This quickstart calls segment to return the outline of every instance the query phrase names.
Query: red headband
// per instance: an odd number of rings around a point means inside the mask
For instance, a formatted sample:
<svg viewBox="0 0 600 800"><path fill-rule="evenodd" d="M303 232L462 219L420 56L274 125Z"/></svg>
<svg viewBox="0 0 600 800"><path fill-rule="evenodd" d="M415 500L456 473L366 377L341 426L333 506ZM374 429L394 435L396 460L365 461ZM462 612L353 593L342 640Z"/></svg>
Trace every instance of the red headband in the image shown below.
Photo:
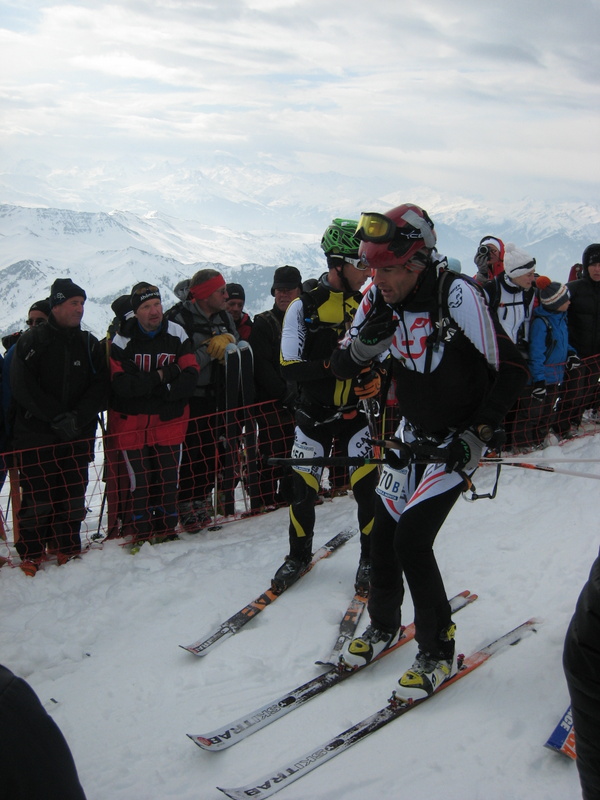
<svg viewBox="0 0 600 800"><path fill-rule="evenodd" d="M189 287L189 293L194 300L202 300L207 298L216 291L227 284L222 275L219 274L199 284Z"/></svg>

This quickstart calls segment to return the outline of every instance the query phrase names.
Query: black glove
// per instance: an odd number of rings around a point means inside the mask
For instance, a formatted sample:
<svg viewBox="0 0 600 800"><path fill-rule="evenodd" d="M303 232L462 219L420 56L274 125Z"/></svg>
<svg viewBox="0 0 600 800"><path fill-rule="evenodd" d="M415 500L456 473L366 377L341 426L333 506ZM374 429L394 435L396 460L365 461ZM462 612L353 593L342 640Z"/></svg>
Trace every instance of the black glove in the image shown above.
<svg viewBox="0 0 600 800"><path fill-rule="evenodd" d="M483 452L487 445L479 438L474 430L469 428L456 436L445 449L447 452L445 472L460 471L458 472L474 470L477 467L482 457Z"/></svg>
<svg viewBox="0 0 600 800"><path fill-rule="evenodd" d="M408 448L403 452L399 450L389 449L391 448L385 448L384 453L384 457L385 463L389 465L392 469L401 470L408 466L411 460L411 453Z"/></svg>
<svg viewBox="0 0 600 800"><path fill-rule="evenodd" d="M368 364L373 358L386 351L392 342L399 320L394 317L392 309L386 305L385 310L367 320L363 327L361 327L356 338L354 338L350 346L350 352L354 361L359 364Z"/></svg>
<svg viewBox="0 0 600 800"><path fill-rule="evenodd" d="M175 380L179 376L181 372L180 366L176 363L171 363L161 367L162 375L163 375L162 380L163 384L168 384Z"/></svg>
<svg viewBox="0 0 600 800"><path fill-rule="evenodd" d="M541 380L533 383L533 386L531 394L531 398L541 403L545 401L547 393L545 381Z"/></svg>
<svg viewBox="0 0 600 800"><path fill-rule="evenodd" d="M77 418L75 412L66 412L56 416L51 423L51 428L59 437L63 441L71 441L77 439L80 435L80 430L77 423Z"/></svg>
<svg viewBox="0 0 600 800"><path fill-rule="evenodd" d="M580 368L582 364L581 360L578 355L572 354L568 356L566 363L566 369L569 371L574 370Z"/></svg>

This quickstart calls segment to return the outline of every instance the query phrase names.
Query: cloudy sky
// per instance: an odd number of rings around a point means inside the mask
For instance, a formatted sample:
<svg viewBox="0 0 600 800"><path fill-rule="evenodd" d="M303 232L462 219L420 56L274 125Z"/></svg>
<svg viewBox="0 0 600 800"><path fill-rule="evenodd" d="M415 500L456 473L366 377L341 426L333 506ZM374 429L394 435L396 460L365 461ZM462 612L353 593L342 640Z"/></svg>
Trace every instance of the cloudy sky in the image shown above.
<svg viewBox="0 0 600 800"><path fill-rule="evenodd" d="M464 196L596 200L600 166L600 0L500 0L488 3L477 0L342 0L141 0L56 2L52 0L0 0L0 171L13 170L22 159L60 168L127 159L133 163L192 158L209 159L217 152L232 154L246 163L265 163L290 172L336 172L355 177L391 178Z"/></svg>

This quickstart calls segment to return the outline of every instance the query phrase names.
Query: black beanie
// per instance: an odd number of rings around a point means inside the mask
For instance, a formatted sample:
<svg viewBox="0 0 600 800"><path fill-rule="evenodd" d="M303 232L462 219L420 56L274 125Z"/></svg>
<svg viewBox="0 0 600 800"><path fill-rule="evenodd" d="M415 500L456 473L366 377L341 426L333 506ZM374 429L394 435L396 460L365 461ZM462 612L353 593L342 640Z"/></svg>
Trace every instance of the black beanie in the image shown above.
<svg viewBox="0 0 600 800"><path fill-rule="evenodd" d="M238 283L228 283L226 286L227 293L228 295L228 299L240 299L245 302L245 293L244 289L242 285Z"/></svg>
<svg viewBox="0 0 600 800"><path fill-rule="evenodd" d="M296 267L288 265L276 268L274 275L271 293L274 297L275 290L291 290L297 288L302 289L302 281L300 272Z"/></svg>
<svg viewBox="0 0 600 800"><path fill-rule="evenodd" d="M50 303L48 299L44 299L35 302L30 306L28 314L32 311L39 311L43 313L48 317L50 313Z"/></svg>
<svg viewBox="0 0 600 800"><path fill-rule="evenodd" d="M160 291L156 286L145 282L141 282L133 286L130 297L131 308L135 314L141 304L152 298L156 298L161 300Z"/></svg>
<svg viewBox="0 0 600 800"><path fill-rule="evenodd" d="M85 301L87 298L86 293L81 287L77 285L69 278L60 278L55 280L52 285L49 300L50 308L60 305L68 299L74 297L82 297Z"/></svg>
<svg viewBox="0 0 600 800"><path fill-rule="evenodd" d="M600 263L600 243L593 243L588 246L584 251L582 257L582 263L584 271L587 272L589 268L590 264L596 263Z"/></svg>

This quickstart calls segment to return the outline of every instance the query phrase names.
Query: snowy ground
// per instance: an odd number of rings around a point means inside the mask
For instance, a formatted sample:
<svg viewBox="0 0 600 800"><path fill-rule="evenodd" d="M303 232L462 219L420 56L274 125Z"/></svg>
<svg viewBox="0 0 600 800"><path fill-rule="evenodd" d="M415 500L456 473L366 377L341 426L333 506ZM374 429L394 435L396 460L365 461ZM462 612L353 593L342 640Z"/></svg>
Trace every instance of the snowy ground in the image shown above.
<svg viewBox="0 0 600 800"><path fill-rule="evenodd" d="M276 697L319 672L313 661L328 652L349 599L358 558L356 539L326 560L237 635L200 660L178 647L200 637L267 587L287 548L287 512L283 509L250 521L243 521L129 555L114 540L61 568L48 564L33 580L8 567L1 570L3 618L0 661L29 681L62 730L71 747L88 800L215 800L224 796L214 787L242 785L314 747L384 704L401 672L413 661L413 643L227 751L209 754L196 747L184 734L206 732ZM538 633L496 656L469 677L277 794L288 800L365 800L406 797L412 800L562 800L580 797L575 763L542 747L569 702L561 665L563 638L578 595L598 552L597 481L505 467L496 501L458 502L439 537L436 550L449 594L470 588L480 600L456 615L458 648L467 653L534 615L545 620ZM316 546L356 521L352 499L339 498L317 508ZM545 451L563 457L600 458L600 438L596 436ZM490 486L493 468L485 467L475 481L480 492ZM600 473L599 464L559 464L558 468ZM412 620L410 599L406 600L405 622Z"/></svg>

